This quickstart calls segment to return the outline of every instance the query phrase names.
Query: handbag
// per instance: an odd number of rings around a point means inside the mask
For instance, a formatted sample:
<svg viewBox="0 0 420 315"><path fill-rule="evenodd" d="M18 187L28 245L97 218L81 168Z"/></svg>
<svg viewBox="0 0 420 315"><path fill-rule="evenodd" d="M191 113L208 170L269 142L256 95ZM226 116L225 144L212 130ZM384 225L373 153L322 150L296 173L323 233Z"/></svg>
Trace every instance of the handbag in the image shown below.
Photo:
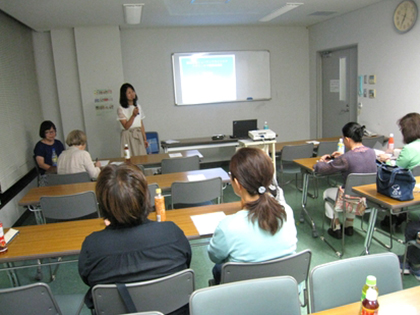
<svg viewBox="0 0 420 315"><path fill-rule="evenodd" d="M367 207L366 200L366 198L362 197L353 196L347 195L344 193L344 189L341 187L339 187L337 193L336 199L334 207L334 210L339 212L344 211L348 213L354 214L359 216L363 216Z"/></svg>
<svg viewBox="0 0 420 315"><path fill-rule="evenodd" d="M383 164L378 167L378 169L376 182L377 186L377 192L385 195L397 200L403 201L410 200L414 199L413 192L416 182L415 178L410 170L401 168L397 166L392 166Z"/></svg>

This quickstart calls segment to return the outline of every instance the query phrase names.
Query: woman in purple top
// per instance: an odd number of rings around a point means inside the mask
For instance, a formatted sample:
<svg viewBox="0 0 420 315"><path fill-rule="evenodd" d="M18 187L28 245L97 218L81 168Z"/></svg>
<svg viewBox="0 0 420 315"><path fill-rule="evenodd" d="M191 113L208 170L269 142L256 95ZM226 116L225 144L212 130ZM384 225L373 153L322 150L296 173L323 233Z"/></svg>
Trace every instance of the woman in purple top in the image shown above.
<svg viewBox="0 0 420 315"><path fill-rule="evenodd" d="M373 173L377 171L376 159L376 155L374 150L364 146L362 143L362 139L364 132L364 127L355 122L349 122L342 128L343 140L347 152L343 154L339 152L334 152L330 155L325 155L321 157L319 162L313 166L316 173L326 175L341 172L343 179L343 189L345 185L348 175L352 173ZM331 219L331 227L327 232L332 236L339 239L342 237L341 226L339 221L338 214L327 202L325 204L326 215ZM354 214L347 214L345 225L345 234L349 236L353 236L353 228ZM329 188L324 191L324 199L328 197L335 200L338 188Z"/></svg>

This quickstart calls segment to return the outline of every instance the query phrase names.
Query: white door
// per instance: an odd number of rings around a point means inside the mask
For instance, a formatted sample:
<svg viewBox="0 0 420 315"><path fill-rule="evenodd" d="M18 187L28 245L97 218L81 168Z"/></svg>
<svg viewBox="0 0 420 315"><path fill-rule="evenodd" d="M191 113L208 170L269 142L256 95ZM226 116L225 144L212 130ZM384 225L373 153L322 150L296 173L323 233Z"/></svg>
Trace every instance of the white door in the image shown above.
<svg viewBox="0 0 420 315"><path fill-rule="evenodd" d="M321 53L322 65L322 137L329 137L340 136L342 127L348 122L353 121L357 121L357 47L353 47L339 50L325 52Z"/></svg>

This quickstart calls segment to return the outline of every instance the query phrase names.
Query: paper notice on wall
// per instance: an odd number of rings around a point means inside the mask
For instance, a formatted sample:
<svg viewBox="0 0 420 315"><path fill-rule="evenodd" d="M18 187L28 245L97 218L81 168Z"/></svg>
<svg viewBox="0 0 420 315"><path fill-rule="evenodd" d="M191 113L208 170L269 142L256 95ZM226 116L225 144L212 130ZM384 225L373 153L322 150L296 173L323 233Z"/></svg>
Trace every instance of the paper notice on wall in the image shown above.
<svg viewBox="0 0 420 315"><path fill-rule="evenodd" d="M330 92L333 93L339 93L340 89L340 80L330 80Z"/></svg>

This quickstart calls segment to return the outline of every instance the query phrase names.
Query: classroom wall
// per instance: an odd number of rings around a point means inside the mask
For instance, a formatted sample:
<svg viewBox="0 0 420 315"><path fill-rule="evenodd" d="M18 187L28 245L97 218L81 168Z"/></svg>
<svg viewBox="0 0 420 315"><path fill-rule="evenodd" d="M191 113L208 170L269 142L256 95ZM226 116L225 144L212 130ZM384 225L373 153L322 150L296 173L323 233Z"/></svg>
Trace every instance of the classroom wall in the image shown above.
<svg viewBox="0 0 420 315"><path fill-rule="evenodd" d="M125 80L133 84L138 94L139 101L146 113L145 129L158 131L161 139L187 138L208 136L217 133L232 134L232 120L258 118L259 128L263 127L264 121L268 121L269 127L279 134L278 141L300 139L309 137L308 44L308 34L306 29L302 27L188 27L184 28L130 29L121 30L121 41L124 75ZM228 50L270 50L272 99L267 101L243 102L186 106L174 106L171 54L176 52L223 51Z"/></svg>
<svg viewBox="0 0 420 315"><path fill-rule="evenodd" d="M395 135L396 146L403 146L402 137L396 124L397 119L409 112L420 112L420 90L419 86L420 80L420 24L419 20L412 30L405 34L400 34L395 31L393 24L393 13L400 0L391 0L380 2L365 8L311 27L309 29L310 86L310 100L311 134L316 135L316 117L320 107L316 99L320 96L317 92L316 79L319 75L318 52L356 44L358 48L358 75L365 75L375 74L378 82L374 85L365 85L365 88L375 88L377 97L373 99L358 97L363 106L359 116L358 121L369 129L381 134L389 135L392 131Z"/></svg>

